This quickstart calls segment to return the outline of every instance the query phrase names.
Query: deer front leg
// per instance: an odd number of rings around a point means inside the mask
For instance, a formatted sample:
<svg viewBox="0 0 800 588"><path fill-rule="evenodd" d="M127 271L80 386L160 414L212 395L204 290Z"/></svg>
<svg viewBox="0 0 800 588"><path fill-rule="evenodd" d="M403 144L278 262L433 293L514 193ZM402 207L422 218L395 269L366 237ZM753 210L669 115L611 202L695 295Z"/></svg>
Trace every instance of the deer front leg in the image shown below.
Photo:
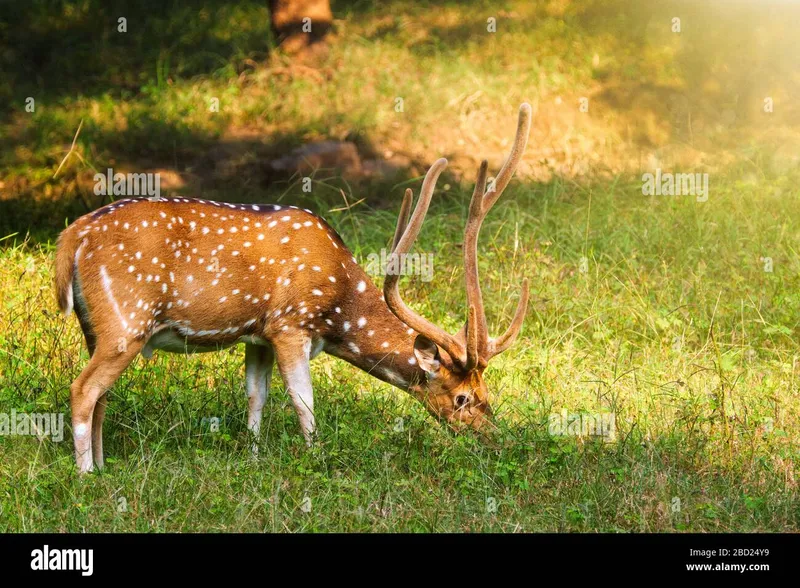
<svg viewBox="0 0 800 588"><path fill-rule="evenodd" d="M274 361L274 352L272 346L246 344L245 351L245 363L246 383L249 407L248 414L248 427L253 435L253 441L252 450L254 456L258 454L258 444L262 415L262 410L268 396L270 387Z"/></svg>
<svg viewBox="0 0 800 588"><path fill-rule="evenodd" d="M310 373L310 362L311 340L307 335L297 333L293 334L287 333L278 340L273 341L278 367L287 390L299 418L300 426L308 446L312 444L315 427L312 384Z"/></svg>

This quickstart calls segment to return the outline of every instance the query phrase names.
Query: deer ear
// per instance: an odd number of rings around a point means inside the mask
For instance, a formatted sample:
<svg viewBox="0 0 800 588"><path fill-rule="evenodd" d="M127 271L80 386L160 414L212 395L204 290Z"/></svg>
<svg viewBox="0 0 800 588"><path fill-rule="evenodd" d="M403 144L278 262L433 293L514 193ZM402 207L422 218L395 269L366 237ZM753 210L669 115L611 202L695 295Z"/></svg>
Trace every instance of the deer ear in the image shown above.
<svg viewBox="0 0 800 588"><path fill-rule="evenodd" d="M420 334L415 338L414 345L414 354L420 366L430 376L434 378L439 371L441 366L440 354L438 346L430 339Z"/></svg>

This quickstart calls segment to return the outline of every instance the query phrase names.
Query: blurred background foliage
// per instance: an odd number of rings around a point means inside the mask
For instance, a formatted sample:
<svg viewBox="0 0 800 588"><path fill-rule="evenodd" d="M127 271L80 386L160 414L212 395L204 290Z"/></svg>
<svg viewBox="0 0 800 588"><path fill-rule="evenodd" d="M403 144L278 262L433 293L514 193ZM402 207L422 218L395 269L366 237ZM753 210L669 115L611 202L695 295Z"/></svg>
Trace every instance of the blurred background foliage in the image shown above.
<svg viewBox="0 0 800 588"><path fill-rule="evenodd" d="M796 172L800 147L800 55L795 48L800 6L793 2L592 0L379 2L370 0L333 1L333 27L321 42L299 51L286 51L271 23L268 2L199 0L149 2L33 0L24 5L0 4L0 230L48 238L70 218L102 204L92 193L94 170L159 171L166 188L230 200L303 199L289 174L276 174L270 162L311 141L351 142L366 165L342 174L335 155L329 172L318 175L330 189L317 191L325 206L341 205L339 190L376 208L400 197L396 184L422 173L437 156L449 157L453 179L471 178L480 159L500 164L520 101L531 101L536 113L529 150L519 176L541 183L557 177L587 183L599 178L633 177L643 169L691 167L693 171L738 169L739 176ZM82 120L78 147L87 164L74 157L57 178L52 178ZM118 18L126 18L127 32L118 31ZM219 112L210 112L211 99L219 99ZM27 99L35 100L35 112L26 112ZM773 102L772 113L764 112L766 98ZM403 99L403 112L396 112L397 98Z"/></svg>

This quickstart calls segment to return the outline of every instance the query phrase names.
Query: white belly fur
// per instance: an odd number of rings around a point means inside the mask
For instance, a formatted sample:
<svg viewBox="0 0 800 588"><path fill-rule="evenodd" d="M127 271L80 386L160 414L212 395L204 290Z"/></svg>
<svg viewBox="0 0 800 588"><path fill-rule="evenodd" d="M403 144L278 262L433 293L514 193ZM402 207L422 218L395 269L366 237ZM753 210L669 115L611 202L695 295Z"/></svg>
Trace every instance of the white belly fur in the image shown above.
<svg viewBox="0 0 800 588"><path fill-rule="evenodd" d="M140 353L149 360L152 356L154 350L160 350L172 353L179 353L183 354L213 352L230 347L239 343L246 343L269 346L269 341L256 335L246 335L238 338L235 342L225 345L203 346L192 345L188 343L186 337L178 333L175 329L167 328L152 335ZM321 338L313 340L310 352L311 360L323 350L324 342Z"/></svg>
<svg viewBox="0 0 800 588"><path fill-rule="evenodd" d="M249 343L260 345L269 345L269 342L262 338L251 335L243 336L233 343L223 345L203 346L193 345L187 342L186 337L180 334L174 329L164 329L152 335L140 353L146 358L151 359L154 350L160 350L172 353L179 353L183 354L213 352L230 347L240 342Z"/></svg>

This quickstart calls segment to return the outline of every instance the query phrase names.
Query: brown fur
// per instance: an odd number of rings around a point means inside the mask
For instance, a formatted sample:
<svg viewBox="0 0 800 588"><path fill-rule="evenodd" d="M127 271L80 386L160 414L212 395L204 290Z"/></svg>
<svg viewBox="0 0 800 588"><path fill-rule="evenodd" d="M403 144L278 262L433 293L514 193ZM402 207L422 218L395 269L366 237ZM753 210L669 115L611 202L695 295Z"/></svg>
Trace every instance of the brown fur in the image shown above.
<svg viewBox="0 0 800 588"><path fill-rule="evenodd" d="M57 241L57 248L55 264L55 281L57 301L59 308L62 312L67 312L73 302L69 299L70 293L70 287L72 283L75 260L75 256L78 245L77 233L74 225L73 225L61 233Z"/></svg>

